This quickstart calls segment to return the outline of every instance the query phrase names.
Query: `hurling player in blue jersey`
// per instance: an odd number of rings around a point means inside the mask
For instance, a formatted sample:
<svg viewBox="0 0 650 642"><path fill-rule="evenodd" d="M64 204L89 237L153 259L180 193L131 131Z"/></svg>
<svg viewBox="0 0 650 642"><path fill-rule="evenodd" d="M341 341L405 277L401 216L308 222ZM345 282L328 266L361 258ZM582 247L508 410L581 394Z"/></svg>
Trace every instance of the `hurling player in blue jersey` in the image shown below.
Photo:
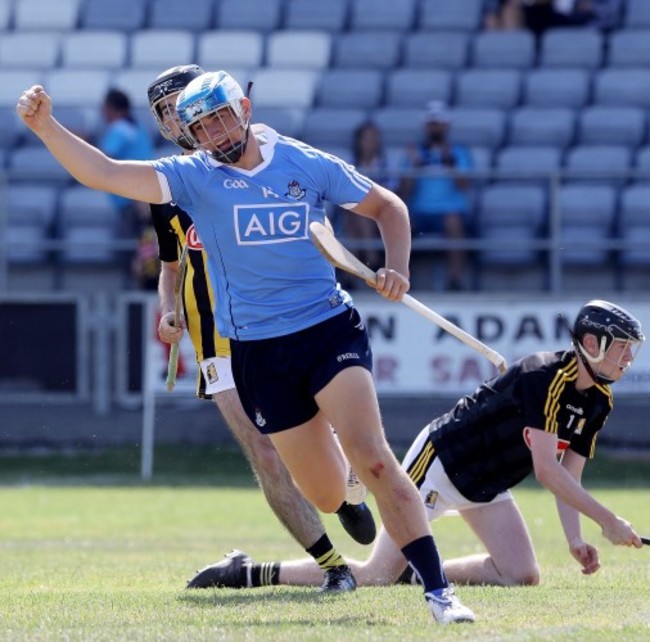
<svg viewBox="0 0 650 642"><path fill-rule="evenodd" d="M325 220L324 203L328 201L377 222L385 246L386 266L378 271L376 290L388 300L399 301L409 287L410 228L407 207L395 194L376 184L339 159L265 127L251 129L252 104L237 82L227 72L209 72L191 81L175 104L185 133L199 151L191 156L177 156L150 162L114 161L66 130L52 115L52 102L42 86L33 86L20 96L17 113L77 181L93 188L151 203L174 202L191 215L209 260L209 270L217 300L217 330L231 340L233 376L245 411L261 432L268 435L304 496L323 512L336 512L345 498L347 468L331 430L333 424L352 468L375 497L386 530L422 579L426 602L436 622L473 622L475 614L462 604L449 586L418 491L393 454L384 435L372 373L372 355L367 331L348 295L337 286L334 270L309 239L309 222Z"/></svg>
<svg viewBox="0 0 650 642"><path fill-rule="evenodd" d="M188 331L194 347L199 368L197 396L213 400L245 454L270 507L283 525L314 559L324 573L323 591L338 592L355 589L355 580L345 561L333 546L317 513L296 487L268 437L257 430L245 413L235 389L230 362L230 343L216 332L214 316L214 296L207 272L207 260L189 215L174 204L151 204L151 215L158 241L161 268L158 288L161 312L159 331L160 339L170 344L180 341L184 326ZM150 109L163 137L175 143L184 154L194 153L193 144L182 134L175 107L177 97L191 80L206 72L196 64L172 67L160 74L149 86L147 92ZM371 512L364 503L346 503L336 512L343 526L354 539L363 544L369 544L375 537L376 529ZM187 269L182 292L185 322L179 327L174 326L175 284L178 277L180 248L184 243L188 245ZM272 583L277 579L273 571L252 574L251 581ZM193 588L211 574L209 569L201 572L186 585ZM348 489L363 497L363 488L359 489L353 477ZM231 557L232 563L237 564L237 557Z"/></svg>
<svg viewBox="0 0 650 642"><path fill-rule="evenodd" d="M402 463L419 490L430 520L457 510L485 547L486 552L444 561L444 570L451 581L464 584L493 585L537 585L541 578L531 537L510 489L532 473L555 497L569 552L588 576L601 568L597 547L583 539L580 522L581 514L596 522L611 544L640 548L643 543L631 524L606 507L581 486L583 467L594 454L596 441L613 406L611 385L624 376L645 339L639 321L621 306L597 299L582 306L573 325L573 348L564 351L531 353L510 366L506 372L482 384L475 392L460 399L453 409L430 422L415 439ZM274 567L280 584L307 585L319 582L319 569L310 559L259 563L237 550L239 565L226 560L212 574L212 587L251 588L258 586L249 579L262 568ZM412 570L389 535L382 529L368 561L349 561L359 585L386 585L400 581L413 582Z"/></svg>

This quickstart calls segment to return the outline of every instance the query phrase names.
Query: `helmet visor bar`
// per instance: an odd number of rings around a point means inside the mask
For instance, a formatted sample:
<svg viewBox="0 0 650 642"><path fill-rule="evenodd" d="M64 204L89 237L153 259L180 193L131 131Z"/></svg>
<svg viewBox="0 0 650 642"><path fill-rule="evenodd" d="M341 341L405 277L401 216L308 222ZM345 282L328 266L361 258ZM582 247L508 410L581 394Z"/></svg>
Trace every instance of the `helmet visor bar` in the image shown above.
<svg viewBox="0 0 650 642"><path fill-rule="evenodd" d="M230 104L222 105L192 121L184 129L187 137L194 142L196 147L211 153L216 160L226 163L237 162L241 156L242 149L246 141L248 121L238 114Z"/></svg>

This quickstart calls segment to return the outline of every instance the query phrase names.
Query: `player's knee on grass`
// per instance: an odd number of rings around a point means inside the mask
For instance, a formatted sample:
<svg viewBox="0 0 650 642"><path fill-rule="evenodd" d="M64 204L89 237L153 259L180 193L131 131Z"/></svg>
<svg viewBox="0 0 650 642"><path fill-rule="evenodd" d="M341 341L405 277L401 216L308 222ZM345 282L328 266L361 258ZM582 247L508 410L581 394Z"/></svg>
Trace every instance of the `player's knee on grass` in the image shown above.
<svg viewBox="0 0 650 642"><path fill-rule="evenodd" d="M539 566L535 564L529 566L524 564L504 570L500 569L499 570L506 586L537 586L541 580L541 576Z"/></svg>

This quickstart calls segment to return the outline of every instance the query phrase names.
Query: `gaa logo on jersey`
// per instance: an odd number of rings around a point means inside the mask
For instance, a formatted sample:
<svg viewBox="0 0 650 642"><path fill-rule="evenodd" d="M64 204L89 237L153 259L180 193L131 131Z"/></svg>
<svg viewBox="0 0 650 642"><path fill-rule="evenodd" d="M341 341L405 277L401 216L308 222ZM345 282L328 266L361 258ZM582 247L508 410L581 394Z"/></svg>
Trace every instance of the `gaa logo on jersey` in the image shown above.
<svg viewBox="0 0 650 642"><path fill-rule="evenodd" d="M309 205L305 203L298 203L294 204L277 204L243 205L235 207L235 226L238 244L243 245L268 244L308 239L308 221Z"/></svg>
<svg viewBox="0 0 650 642"><path fill-rule="evenodd" d="M186 230L186 241L190 249L202 251L204 247L197 233L194 225L193 224Z"/></svg>

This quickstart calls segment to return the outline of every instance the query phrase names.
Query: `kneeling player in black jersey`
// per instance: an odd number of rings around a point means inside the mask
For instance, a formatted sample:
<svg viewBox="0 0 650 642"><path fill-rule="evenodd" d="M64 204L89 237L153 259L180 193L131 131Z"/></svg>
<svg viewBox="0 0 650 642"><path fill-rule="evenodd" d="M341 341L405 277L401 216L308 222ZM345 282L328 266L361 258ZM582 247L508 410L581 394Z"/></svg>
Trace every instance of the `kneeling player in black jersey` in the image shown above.
<svg viewBox="0 0 650 642"><path fill-rule="evenodd" d="M601 567L597 548L583 540L579 520L581 513L600 525L603 535L613 544L640 548L643 544L631 525L593 498L580 484L585 461L594 455L595 441L612 408L612 385L626 373L644 339L640 322L620 306L596 299L582 307L572 329L573 347L565 352L536 352L514 363L505 373L484 383L473 394L462 398L450 412L436 418L418 434L402 463L417 486L431 520L451 511L458 511L486 547L487 553L445 561L444 570L450 582L473 584L514 585L538 585L540 572L528 529L509 489L533 472L541 484L554 494L569 550L587 576ZM359 585L384 585L402 581L417 581L398 548L383 528L367 562L349 562ZM223 573L229 576L228 586L246 587L249 569L275 568L282 584L306 585L319 583L318 568L310 559L259 564L239 550L227 559L237 559L240 572L234 574L228 561L222 562Z"/></svg>

